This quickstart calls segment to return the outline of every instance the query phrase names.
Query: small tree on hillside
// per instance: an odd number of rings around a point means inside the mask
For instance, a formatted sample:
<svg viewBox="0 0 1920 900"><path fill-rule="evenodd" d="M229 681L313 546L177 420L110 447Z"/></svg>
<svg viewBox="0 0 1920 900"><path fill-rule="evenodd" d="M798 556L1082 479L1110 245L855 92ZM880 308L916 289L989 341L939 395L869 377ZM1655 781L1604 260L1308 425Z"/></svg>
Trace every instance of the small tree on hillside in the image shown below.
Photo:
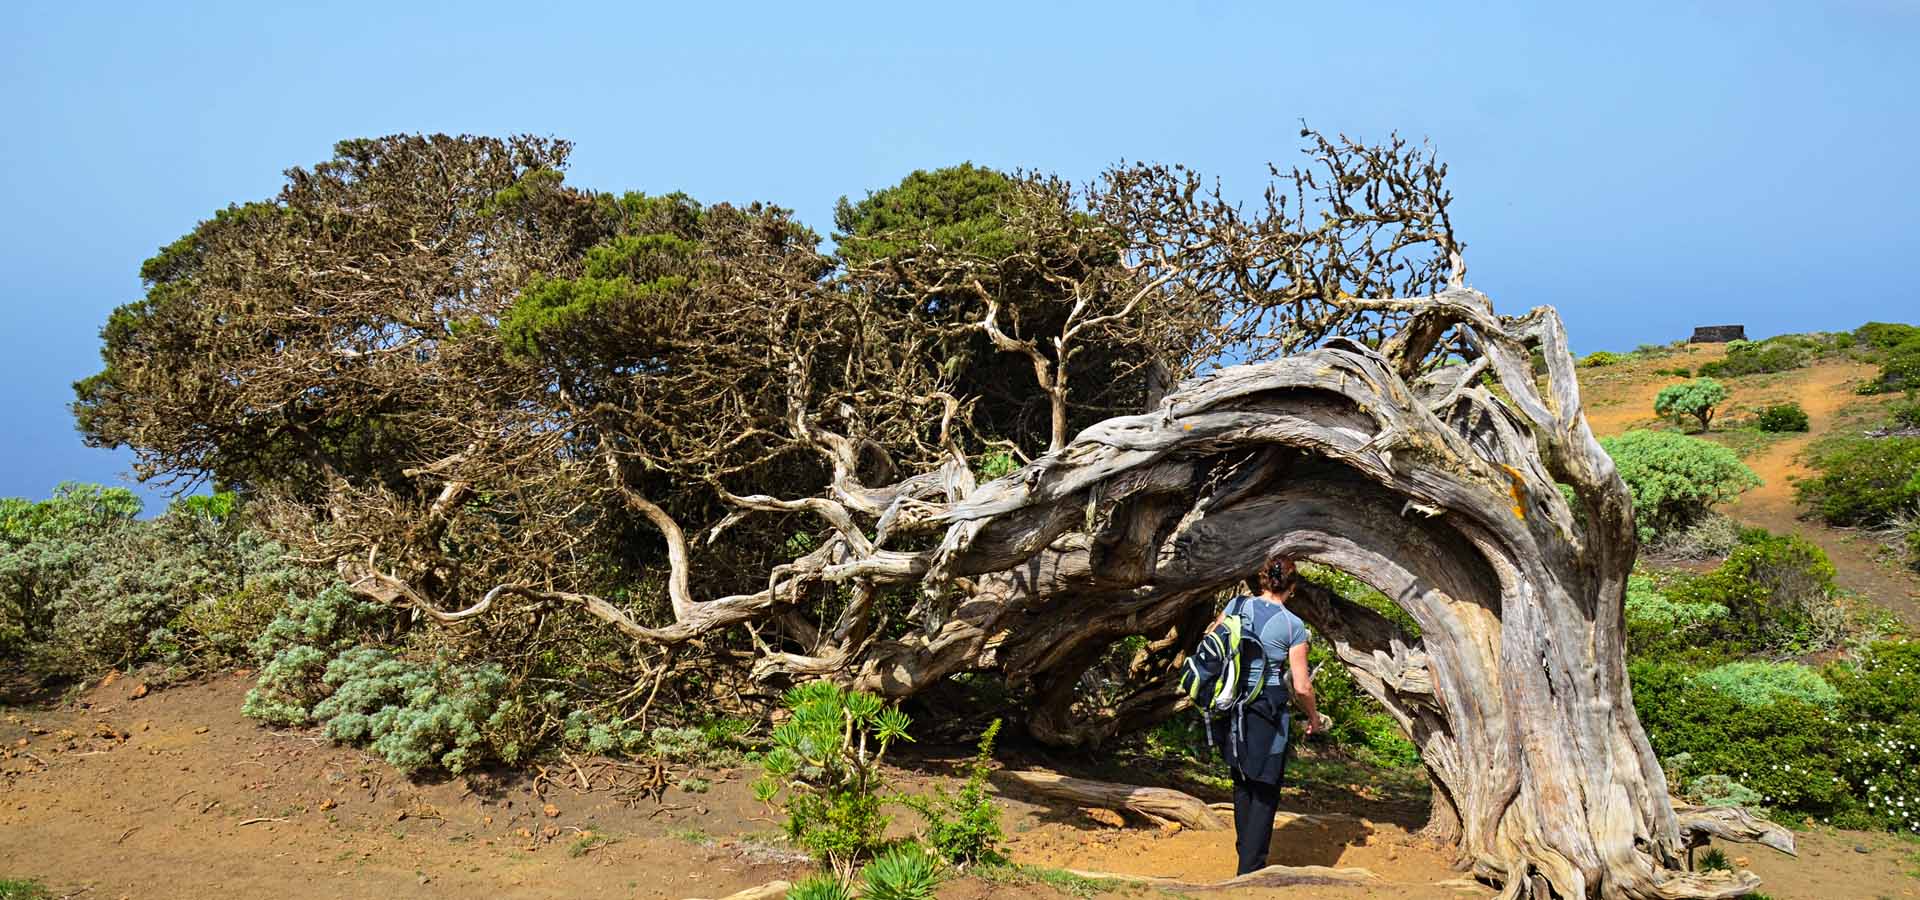
<svg viewBox="0 0 1920 900"><path fill-rule="evenodd" d="M1713 379L1703 377L1678 385L1671 386L1660 391L1656 398L1655 407L1656 413L1663 416L1673 415L1677 420L1681 415L1691 416L1698 421L1701 433L1709 430L1711 421L1720 405L1726 400L1729 394L1725 387Z"/></svg>

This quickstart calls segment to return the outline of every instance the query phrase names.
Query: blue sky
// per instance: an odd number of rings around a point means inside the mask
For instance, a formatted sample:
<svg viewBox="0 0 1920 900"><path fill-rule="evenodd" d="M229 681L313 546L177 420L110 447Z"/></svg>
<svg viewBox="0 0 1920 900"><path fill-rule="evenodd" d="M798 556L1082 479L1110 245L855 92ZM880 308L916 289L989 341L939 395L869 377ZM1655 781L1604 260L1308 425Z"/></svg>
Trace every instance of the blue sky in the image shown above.
<svg viewBox="0 0 1920 900"><path fill-rule="evenodd" d="M0 220L1 383L0 495L43 496L57 480L121 481L127 457L81 446L66 410L71 381L97 370L97 330L111 308L139 296L138 263L224 204L272 196L286 167L320 162L337 139L409 131L552 134L578 142L570 182L604 190L687 191L704 200L767 200L791 207L824 234L836 198L886 186L911 170L967 161L1088 177L1120 158L1184 162L1222 178L1230 193L1257 196L1268 160L1292 162L1299 120L1360 137L1427 136L1448 164L1473 282L1509 312L1548 302L1564 311L1577 350L1618 349L1683 336L1694 323L1744 322L1753 334L1852 327L1868 319L1920 320L1917 140L1920 136L1920 0L1855 0L1821 4L1131 3L803 4L500 4L12 3L0 11L0 194L11 214Z"/></svg>

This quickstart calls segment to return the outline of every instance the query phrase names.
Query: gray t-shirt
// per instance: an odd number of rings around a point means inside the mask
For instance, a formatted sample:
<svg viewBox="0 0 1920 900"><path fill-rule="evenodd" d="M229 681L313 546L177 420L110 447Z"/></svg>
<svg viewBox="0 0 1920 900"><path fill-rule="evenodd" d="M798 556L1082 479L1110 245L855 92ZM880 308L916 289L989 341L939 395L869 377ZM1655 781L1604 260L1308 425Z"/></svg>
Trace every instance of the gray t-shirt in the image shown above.
<svg viewBox="0 0 1920 900"><path fill-rule="evenodd" d="M1285 680L1289 670L1289 652L1295 646L1306 644L1310 639L1310 632L1305 623L1283 605L1256 597L1244 597L1239 600L1241 612L1250 618L1251 630L1258 635L1262 648L1264 660L1254 662L1256 670L1262 663L1266 663L1265 680L1267 687L1277 687ZM1255 672L1249 672L1247 685L1251 685Z"/></svg>

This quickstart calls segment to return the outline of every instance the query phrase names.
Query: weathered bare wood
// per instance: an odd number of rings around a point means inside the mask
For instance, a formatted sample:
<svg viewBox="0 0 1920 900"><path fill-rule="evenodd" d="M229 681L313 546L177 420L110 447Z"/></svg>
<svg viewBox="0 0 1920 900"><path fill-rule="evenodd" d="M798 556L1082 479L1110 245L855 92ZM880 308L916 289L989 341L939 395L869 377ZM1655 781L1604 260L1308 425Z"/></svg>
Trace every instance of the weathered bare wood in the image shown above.
<svg viewBox="0 0 1920 900"><path fill-rule="evenodd" d="M1761 844L1789 855L1797 855L1793 833L1781 826L1755 817L1745 809L1734 807L1698 807L1676 803L1675 810L1682 833L1687 837L1690 845L1702 845L1710 838L1717 838L1731 842Z"/></svg>
<svg viewBox="0 0 1920 900"><path fill-rule="evenodd" d="M1156 822L1172 822L1197 830L1221 830L1227 826L1209 808L1207 804L1193 796L1176 790L1120 784L1073 778L1041 770L1012 770L1001 773L1035 792L1050 797L1067 800L1080 805L1132 812Z"/></svg>
<svg viewBox="0 0 1920 900"><path fill-rule="evenodd" d="M775 880L762 885L746 888L718 900L777 900L786 896L791 887L789 882L782 880ZM703 898L688 898L688 900L703 900Z"/></svg>

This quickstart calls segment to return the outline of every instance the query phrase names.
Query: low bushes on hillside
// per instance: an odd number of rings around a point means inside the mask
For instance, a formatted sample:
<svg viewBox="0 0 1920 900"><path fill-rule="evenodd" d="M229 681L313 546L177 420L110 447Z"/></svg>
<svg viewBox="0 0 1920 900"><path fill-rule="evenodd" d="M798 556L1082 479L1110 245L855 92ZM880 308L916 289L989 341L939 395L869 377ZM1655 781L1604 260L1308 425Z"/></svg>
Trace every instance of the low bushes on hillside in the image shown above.
<svg viewBox="0 0 1920 900"><path fill-rule="evenodd" d="M1798 536L1771 534L1759 529L1746 529L1722 565L1704 574L1668 573L1662 582L1642 572L1630 578L1625 602L1629 649L1636 656L1686 657L1711 663L1756 654L1806 653L1832 647L1845 635L1847 619L1836 599L1835 570L1823 550Z"/></svg>
<svg viewBox="0 0 1920 900"><path fill-rule="evenodd" d="M1603 367L1615 365L1627 358L1628 356L1607 351L1596 351L1579 359L1577 365L1581 367Z"/></svg>
<svg viewBox="0 0 1920 900"><path fill-rule="evenodd" d="M1887 350L1920 336L1920 327L1903 323L1869 322L1856 329L1853 334L1858 342L1872 349Z"/></svg>
<svg viewBox="0 0 1920 900"><path fill-rule="evenodd" d="M1784 336L1757 342L1734 341L1727 344L1727 354L1723 359L1704 362L1698 368L1698 374L1705 376L1735 377L1784 371L1803 366L1817 352L1814 347L1795 336Z"/></svg>
<svg viewBox="0 0 1920 900"><path fill-rule="evenodd" d="M1782 814L1820 817L1842 827L1920 831L1920 644L1885 641L1871 646L1857 661L1832 664L1821 673L1796 664L1739 664L1697 674L1678 664L1641 660L1630 666L1636 707L1674 786L1701 802L1744 801Z"/></svg>
<svg viewBox="0 0 1920 900"><path fill-rule="evenodd" d="M1874 392L1894 392L1920 387L1920 336L1906 340L1885 352L1878 375L1871 384Z"/></svg>
<svg viewBox="0 0 1920 900"><path fill-rule="evenodd" d="M1809 416L1797 402L1790 402L1771 405L1762 410L1754 420L1754 425L1764 432L1804 432L1809 430Z"/></svg>
<svg viewBox="0 0 1920 900"><path fill-rule="evenodd" d="M1810 463L1818 474L1797 484L1798 500L1809 505L1830 524L1846 526L1873 526L1885 524L1920 503L1920 438L1907 437L1873 438L1856 437L1828 441L1817 447Z"/></svg>
<svg viewBox="0 0 1920 900"><path fill-rule="evenodd" d="M1649 542L1664 532L1685 527L1701 519L1713 507L1760 483L1759 478L1730 450L1706 440L1668 432L1636 430L1600 441L1632 494L1640 540Z"/></svg>
<svg viewBox="0 0 1920 900"><path fill-rule="evenodd" d="M157 661L185 673L244 660L247 647L295 593L317 590L329 577L287 558L283 548L233 519L231 495L186 499L155 519L139 521L140 501L126 489L64 483L46 500L0 499L0 650L15 654L43 677L76 677Z"/></svg>

